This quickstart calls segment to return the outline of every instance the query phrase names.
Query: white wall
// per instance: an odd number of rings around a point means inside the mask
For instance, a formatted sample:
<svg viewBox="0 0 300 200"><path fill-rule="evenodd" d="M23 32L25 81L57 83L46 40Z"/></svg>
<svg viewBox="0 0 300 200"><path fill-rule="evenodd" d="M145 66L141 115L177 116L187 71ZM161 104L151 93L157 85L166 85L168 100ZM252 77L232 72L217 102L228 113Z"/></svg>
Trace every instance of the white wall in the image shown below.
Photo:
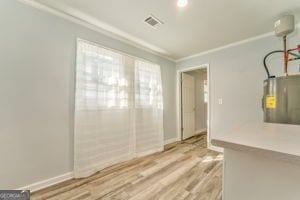
<svg viewBox="0 0 300 200"><path fill-rule="evenodd" d="M282 40L274 36L270 36L265 38L264 38L228 48L211 53L196 57L177 63L177 69L182 69L199 65L209 63L210 67L210 103L211 111L210 116L211 130L210 134L212 139L218 134L225 134L232 131L232 129L250 121L253 122L261 122L263 119L263 113L261 107L261 99L263 91L263 81L266 77L262 62L265 55L272 50L282 49ZM283 70L281 62L282 55L278 55L271 58L270 66L272 66L270 70L279 76ZM298 30L289 37L289 46L294 47L300 43L299 30ZM293 65L292 63L290 70L294 73L299 71L299 61L296 61ZM218 99L223 98L223 105L218 105Z"/></svg>
<svg viewBox="0 0 300 200"><path fill-rule="evenodd" d="M165 139L176 138L176 116L175 97L176 74L175 63L149 53L106 36L47 13L35 9L14 0L0 0L0 92L1 96L0 101L0 189L13 189L63 174L73 170L73 134L75 71L76 38L79 37L142 58L161 65L164 96L164 125Z"/></svg>

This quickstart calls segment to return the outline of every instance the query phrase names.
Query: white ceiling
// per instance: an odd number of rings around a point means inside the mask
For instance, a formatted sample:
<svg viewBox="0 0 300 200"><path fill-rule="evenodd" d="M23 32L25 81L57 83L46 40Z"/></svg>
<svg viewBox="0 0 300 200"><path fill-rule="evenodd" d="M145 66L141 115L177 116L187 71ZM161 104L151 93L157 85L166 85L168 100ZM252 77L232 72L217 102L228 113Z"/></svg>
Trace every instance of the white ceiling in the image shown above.
<svg viewBox="0 0 300 200"><path fill-rule="evenodd" d="M273 31L273 25L275 20L282 14L291 13L296 15L296 22L300 21L300 0L189 0L188 6L184 8L178 8L176 5L176 0L35 0L41 3L79 18L83 18L90 23L97 25L126 39L165 55L175 60L198 53L226 45ZM164 22L163 26L156 30L146 25L143 20L151 13Z"/></svg>

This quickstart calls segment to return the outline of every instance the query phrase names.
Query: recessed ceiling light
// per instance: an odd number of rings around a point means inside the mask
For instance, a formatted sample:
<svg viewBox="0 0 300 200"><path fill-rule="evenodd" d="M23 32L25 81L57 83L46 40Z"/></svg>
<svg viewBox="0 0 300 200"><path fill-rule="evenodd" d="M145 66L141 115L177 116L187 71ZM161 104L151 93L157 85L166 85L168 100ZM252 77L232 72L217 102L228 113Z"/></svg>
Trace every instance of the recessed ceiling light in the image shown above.
<svg viewBox="0 0 300 200"><path fill-rule="evenodd" d="M183 7L187 6L188 2L188 0L178 0L177 3L178 8L179 7Z"/></svg>

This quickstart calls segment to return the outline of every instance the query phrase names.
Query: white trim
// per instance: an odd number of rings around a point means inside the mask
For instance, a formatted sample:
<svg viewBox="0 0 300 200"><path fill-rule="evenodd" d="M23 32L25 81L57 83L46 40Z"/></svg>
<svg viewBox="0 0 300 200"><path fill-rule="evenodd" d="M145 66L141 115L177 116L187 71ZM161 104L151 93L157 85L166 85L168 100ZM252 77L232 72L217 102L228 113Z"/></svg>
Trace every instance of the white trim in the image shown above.
<svg viewBox="0 0 300 200"><path fill-rule="evenodd" d="M52 14L63 18L72 22L86 27L90 29L101 33L105 35L123 42L135 47L169 60L177 63L186 60L225 49L236 46L246 43L264 38L269 36L274 35L274 31L270 32L243 40L231 43L227 45L222 46L205 51L204 51L184 57L178 59L174 59L169 56L173 55L169 52L161 48L147 42L146 41L132 35L99 20L80 11L67 6L60 5L61 11L55 8L46 5L41 3L34 0L17 0L20 2L40 10L45 11ZM295 28L300 28L300 23L295 25Z"/></svg>
<svg viewBox="0 0 300 200"><path fill-rule="evenodd" d="M205 129L200 129L195 131L195 134L204 133L202 132L207 132L207 128L203 128Z"/></svg>
<svg viewBox="0 0 300 200"><path fill-rule="evenodd" d="M115 27L101 21L78 10L74 9L70 7L60 5L60 10L46 5L42 3L38 2L34 0L17 0L20 2L30 6L37 9L47 12L59 17L63 18L72 22L83 26L92 30L96 31L105 35L123 42L135 47L151 53L161 57L169 60L175 62L175 59L171 58L171 54L167 51L161 48L151 44L141 39L123 31Z"/></svg>
<svg viewBox="0 0 300 200"><path fill-rule="evenodd" d="M205 51L200 52L195 54L178 59L175 60L176 63L190 59L200 56L215 52L226 49L232 47L241 45L247 43L264 38L274 35L274 31L253 37L248 38L240 41L235 42L222 46ZM295 28L300 28L300 23L299 23L295 25Z"/></svg>
<svg viewBox="0 0 300 200"><path fill-rule="evenodd" d="M163 148L153 149L155 150L150 150L139 153L136 154L136 157L133 158L137 158L149 155L156 153L161 152L165 149L162 147Z"/></svg>
<svg viewBox="0 0 300 200"><path fill-rule="evenodd" d="M37 182L33 183L29 185L18 188L16 189L19 190L30 190L31 192L35 192L42 189L61 183L65 181L70 180L74 178L74 174L73 172L69 172L64 174L51 178ZM136 154L135 157L130 158L132 159L127 159L122 161L117 162L113 164L108 165L107 167L112 166L112 165L128 161L135 158L141 157L163 151L163 147L157 149L151 150Z"/></svg>
<svg viewBox="0 0 300 200"><path fill-rule="evenodd" d="M209 146L208 144L208 149L210 149L210 150L222 153L224 152L224 149L223 148L214 146L210 144Z"/></svg>
<svg viewBox="0 0 300 200"><path fill-rule="evenodd" d="M178 138L174 138L168 139L164 141L164 145L170 144L176 142L180 141L180 138L176 137Z"/></svg>
<svg viewBox="0 0 300 200"><path fill-rule="evenodd" d="M207 116L208 121L207 128L207 137L208 149L210 149L216 151L221 151L223 150L216 147L215 147L211 144L210 140L211 126L210 127L211 121L211 113L210 115L211 110L210 105L211 107L211 102L210 104L211 98L210 78L210 67L208 63L204 64L198 65L197 66L180 69L177 70L176 89L177 87L176 94L176 101L177 125L177 137L181 139L181 111L180 106L181 108L180 95L181 95L180 88L181 84L180 83L180 75L182 72L193 71L193 70L206 68L207 70L207 78L208 90L209 90L208 94L207 111L208 109Z"/></svg>
<svg viewBox="0 0 300 200"><path fill-rule="evenodd" d="M249 38L222 46L205 51L200 52L195 54L177 59L174 59L169 56L173 55L169 52L161 48L147 42L146 41L132 35L99 20L80 11L64 5L59 5L60 10L46 5L42 3L38 2L34 0L17 0L20 2L40 10L45 11L52 14L70 21L77 24L84 26L90 29L101 33L105 35L123 42L135 47L159 56L161 57L177 63L186 60L225 49L236 46L256 40L261 39L273 35L274 33L273 31L268 33ZM300 29L300 22L295 27Z"/></svg>
<svg viewBox="0 0 300 200"><path fill-rule="evenodd" d="M268 33L254 37L243 40L219 47L215 48L205 51L198 53L185 57L181 58L176 60L176 62L179 62L190 59L200 56L215 52L226 49L232 47L247 43L253 41L267 37L272 35L274 33L272 32L273 33Z"/></svg>
<svg viewBox="0 0 300 200"><path fill-rule="evenodd" d="M69 172L64 174L45 180L41 181L25 186L22 187L17 190L31 190L29 191L34 192L51 186L71 179L75 176L73 176L73 172Z"/></svg>

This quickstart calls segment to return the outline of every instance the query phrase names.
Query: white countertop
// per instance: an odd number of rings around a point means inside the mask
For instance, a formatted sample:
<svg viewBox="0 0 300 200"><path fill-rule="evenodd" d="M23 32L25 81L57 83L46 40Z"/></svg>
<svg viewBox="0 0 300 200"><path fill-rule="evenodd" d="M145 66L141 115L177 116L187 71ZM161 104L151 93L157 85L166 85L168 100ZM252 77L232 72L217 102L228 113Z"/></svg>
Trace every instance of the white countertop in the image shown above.
<svg viewBox="0 0 300 200"><path fill-rule="evenodd" d="M300 164L300 126L298 125L272 124L268 123L250 123L236 128L229 133L217 137L212 139L212 144L216 146L242 151L257 153L268 156L269 157L282 159L288 161L295 161Z"/></svg>

